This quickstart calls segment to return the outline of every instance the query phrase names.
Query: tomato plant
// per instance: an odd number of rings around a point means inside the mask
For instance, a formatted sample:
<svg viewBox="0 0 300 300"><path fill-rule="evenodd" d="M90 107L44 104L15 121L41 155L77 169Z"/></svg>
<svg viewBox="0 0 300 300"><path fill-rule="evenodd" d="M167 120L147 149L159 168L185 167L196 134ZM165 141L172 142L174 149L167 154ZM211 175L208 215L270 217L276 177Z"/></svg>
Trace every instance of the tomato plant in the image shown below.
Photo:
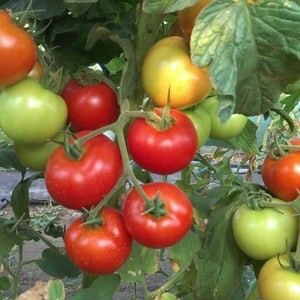
<svg viewBox="0 0 300 300"><path fill-rule="evenodd" d="M195 109L185 110L183 111L190 119L192 121L197 133L198 137L198 147L200 147L205 144L205 143L209 137L211 129L211 121L210 117L206 111L199 106L198 105Z"/></svg>
<svg viewBox="0 0 300 300"><path fill-rule="evenodd" d="M65 125L67 118L67 108L63 99L58 95L49 90L43 88L37 80L32 78L26 78L2 90L0 97L0 126L6 135L18 144L35 144L42 143L56 135Z"/></svg>
<svg viewBox="0 0 300 300"><path fill-rule="evenodd" d="M68 109L68 119L74 129L78 131L85 130L92 130L107 125L116 121L119 115L120 111L116 94L113 89L104 82L100 82L95 84L81 85L75 79L71 79L65 86L61 94L66 102Z"/></svg>
<svg viewBox="0 0 300 300"><path fill-rule="evenodd" d="M246 125L248 118L241 114L233 114L223 123L218 113L218 97L209 97L204 101L200 103L200 107L202 107L209 115L211 120L211 124L210 137L214 139L226 140L234 137L239 135L242 131Z"/></svg>
<svg viewBox="0 0 300 300"><path fill-rule="evenodd" d="M189 164L195 155L198 145L197 135L192 122L180 111L172 109L167 117L169 124L164 128L157 128L160 124L151 124L144 118L137 118L131 123L127 131L127 144L129 152L138 165L147 170L159 174L170 174L181 170ZM157 119L162 111L156 110L153 112ZM164 122L162 118L159 122Z"/></svg>
<svg viewBox="0 0 300 300"><path fill-rule="evenodd" d="M36 61L37 57L36 45L34 41L30 35L22 28L18 27L13 21L8 12L4 10L0 10L0 34L1 38L0 43L0 62L1 66L0 75L0 85L1 87L9 85L14 83L26 77L29 72L33 67Z"/></svg>
<svg viewBox="0 0 300 300"><path fill-rule="evenodd" d="M208 95L212 88L208 71L207 69L198 67L192 64L187 43L183 38L176 36L170 36L159 41L149 49L144 59L142 67L142 83L146 92L155 105L160 107L165 106L169 98L171 107L183 109L191 106L202 100Z"/></svg>
<svg viewBox="0 0 300 300"><path fill-rule="evenodd" d="M101 201L106 194L112 189L119 179L123 171L121 154L117 145L104 135L98 135L82 143L80 151L80 156L74 159L62 146L56 149L47 162L45 173L45 183L48 191L55 201L68 208L80 210L84 208L88 209L94 206ZM84 137L89 131L80 131L77 136Z"/></svg>
<svg viewBox="0 0 300 300"><path fill-rule="evenodd" d="M264 300L277 300L284 299L288 300L297 299L300 297L300 275L297 271L293 269L287 256L288 255L282 255L273 257L266 262L261 269L259 273L258 282L258 286L260 298Z"/></svg>
<svg viewBox="0 0 300 300"><path fill-rule="evenodd" d="M263 162L262 169L262 178L268 190L274 195L286 201L292 201L298 196L300 187L300 150L293 151L293 150L282 154L278 153L278 149L274 149L273 153L269 153L265 158ZM298 146L300 145L300 138L296 139L293 139L290 141L291 145Z"/></svg>
<svg viewBox="0 0 300 300"><path fill-rule="evenodd" d="M49 297L63 299L113 299L120 294L120 298L157 299L163 298L194 299L247 299L262 263L250 258L238 245L234 238L232 222L235 213L248 199L249 194L260 194L266 191L259 175L261 157L265 156L266 141L278 133L272 129L279 129L280 135L289 136L285 126L285 120L294 121L297 129L300 68L299 50L300 30L300 1L199 1L195 0L175 1L158 0L49 1L1 0L0 9L10 9L16 23L12 23L9 15L2 14L1 33L9 23L15 24L35 42L45 69L42 79L22 78L8 85L0 83L0 162L1 172L16 170L20 172L17 184L0 205L10 212L0 212L0 266L4 271L0 278L0 298L19 299L20 283L26 282L22 268L32 263L53 278L47 284ZM61 95L62 90L72 77L77 79L82 70L100 71L104 82L113 88L120 110L117 117L106 125L98 124L85 134L71 120L72 126L67 126L67 106ZM63 237L75 213L81 223L80 229L90 236L113 222L104 222L106 210L112 207L122 220L122 228L129 227L138 218L157 226L142 230L143 226L132 226L132 232L138 233L129 257L125 263L98 275L100 271L96 266L102 257L110 267L114 262L106 255L121 252L107 251L99 257L83 249L73 257L67 248L87 240L85 234L63 247L58 239ZM166 116L167 107L195 113L203 108L217 94L218 107L209 114L212 128L216 118L219 125L209 141L200 150L195 128L198 122L185 118L184 130L174 132L174 140L167 139L179 125L175 116ZM61 131L71 134L64 147L60 146L52 153L47 163L45 172L32 172L20 165L18 149L30 148L29 159L39 161L36 147L44 146ZM46 207L51 213L51 223L46 225L47 216L42 216L42 226L37 230L34 222L37 215L32 210L30 189L35 180L46 180L52 198L57 200L57 206ZM147 133L153 138L151 157L147 152L150 141L140 142L137 153L163 177L135 162L129 146L129 133L139 124L146 130L130 136L134 142ZM284 209L298 213L299 202L295 200L270 209L275 203L260 201L256 213L270 211L281 219L290 215L278 213ZM194 17L184 19L194 26L188 30L189 38L169 37L173 34L182 36L183 22L180 28L170 27L180 21L180 15L190 10ZM178 220L179 227L168 229L159 227L172 213L188 218ZM2 74L12 66L25 58L27 48L12 62L2 55ZM75 117L85 117L84 122L95 121L87 103ZM28 250L37 240L47 247L42 253L31 251L33 255L27 262ZM83 95L78 89L89 88L90 76L69 86L79 86L72 96ZM231 113L242 117L228 129L226 122L220 124L219 116L228 121ZM175 211L168 210L168 204L182 198L186 205ZM61 209L60 205L65 205L63 218L56 218L52 210ZM139 203L142 210L132 214L128 205ZM272 121L268 129L255 120L267 118ZM163 134L171 147L167 150L160 148ZM293 269L299 270L300 245ZM33 269L30 282L42 279ZM114 133L115 142L103 136L108 132ZM257 239L269 226L265 225L257 231ZM206 5L198 14L193 4ZM71 281L72 288L64 289L64 282L70 283L69 277L76 279ZM283 151L274 152L278 158L289 151L283 147ZM64 107L55 112L50 108L58 103ZM86 262L97 269L93 271L81 266ZM280 228L289 233L287 220ZM150 236L150 228L156 228L160 232ZM110 109L105 115L95 119L99 121L110 115ZM149 285L149 277L155 281L155 285ZM0 34L0 50L4 35ZM23 76L28 77L32 65ZM124 210L124 218L117 210ZM252 231L246 237L256 236ZM90 243L88 251L95 249ZM50 169L53 176L49 182ZM85 89L84 96L90 93Z"/></svg>
<svg viewBox="0 0 300 300"><path fill-rule="evenodd" d="M125 196L123 207L123 211L125 224L128 231L134 240L147 247L154 248L163 248L168 247L180 241L190 229L193 221L193 212L191 202L184 192L174 185L163 182L155 182L142 185L142 188L147 196L149 197L150 203L146 203L143 198L136 189L131 189ZM151 206L151 212L149 208Z"/></svg>
<svg viewBox="0 0 300 300"><path fill-rule="evenodd" d="M267 207L254 209L244 204L238 208L233 217L232 222L233 233L237 244L249 257L259 260L265 260L277 255L285 252L287 248L293 249L296 245L297 239L298 221L294 210L289 208L281 207ZM282 200L273 198L272 203L284 203Z"/></svg>
<svg viewBox="0 0 300 300"><path fill-rule="evenodd" d="M100 216L99 224L90 225L85 223L85 220L81 217L74 220L68 227L64 236L64 241L67 254L74 263L82 270L88 273L101 275L105 274L112 273L122 266L128 258L131 252L132 244L132 238L128 233L125 226L122 214L118 211L106 206Z"/></svg>

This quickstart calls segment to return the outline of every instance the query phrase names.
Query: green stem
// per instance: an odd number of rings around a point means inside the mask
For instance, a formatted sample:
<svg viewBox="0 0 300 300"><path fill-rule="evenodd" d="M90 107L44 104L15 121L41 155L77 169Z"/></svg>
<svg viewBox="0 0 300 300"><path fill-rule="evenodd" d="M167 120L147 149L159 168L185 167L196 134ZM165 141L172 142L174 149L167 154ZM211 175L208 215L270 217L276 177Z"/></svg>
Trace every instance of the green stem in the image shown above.
<svg viewBox="0 0 300 300"><path fill-rule="evenodd" d="M18 289L19 280L23 265L22 263L23 261L23 241L19 244L18 251L19 255L19 259L17 269L15 273L14 272L14 277L12 289L12 295L13 299L17 299Z"/></svg>
<svg viewBox="0 0 300 300"><path fill-rule="evenodd" d="M295 266L296 271L299 272L300 272L300 216L298 216L298 237L296 251L294 258Z"/></svg>
<svg viewBox="0 0 300 300"><path fill-rule="evenodd" d="M131 180L133 184L141 196L142 196L146 203L150 201L148 197L140 185L140 184L135 175L131 166L129 155L127 149L126 143L124 135L124 129L119 127L117 127L115 131L119 145L122 157L124 172L124 174L128 176Z"/></svg>
<svg viewBox="0 0 300 300"><path fill-rule="evenodd" d="M41 234L38 232L34 230L30 227L28 226L26 229L33 235L45 243L45 245L47 245L50 249L59 254L61 254L60 248L55 245L46 238Z"/></svg>
<svg viewBox="0 0 300 300"><path fill-rule="evenodd" d="M189 267L188 265L187 267L179 269L179 271L175 273L171 274L173 275L169 277L168 281L159 288L157 290L150 292L148 292L146 296L146 300L150 300L155 298L155 296L160 295L174 285L182 275Z"/></svg>

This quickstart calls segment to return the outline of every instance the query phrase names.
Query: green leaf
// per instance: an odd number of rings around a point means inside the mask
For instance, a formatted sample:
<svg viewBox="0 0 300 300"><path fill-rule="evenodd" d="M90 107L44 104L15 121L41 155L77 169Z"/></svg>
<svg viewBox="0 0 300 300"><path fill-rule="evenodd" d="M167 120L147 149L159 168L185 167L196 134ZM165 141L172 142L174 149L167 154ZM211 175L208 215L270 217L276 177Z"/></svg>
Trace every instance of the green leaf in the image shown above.
<svg viewBox="0 0 300 300"><path fill-rule="evenodd" d="M33 181L39 178L43 178L43 173L37 173L25 179L23 179L17 184L13 190L11 197L11 202L10 202L13 209L14 215L15 213L16 218L20 218L29 219L30 216L29 211L29 189Z"/></svg>
<svg viewBox="0 0 300 300"><path fill-rule="evenodd" d="M43 251L41 259L37 261L37 263L41 270L50 275L57 278L71 277L73 278L79 276L82 272L71 262L67 256L59 253L55 252L49 248L48 248Z"/></svg>
<svg viewBox="0 0 300 300"><path fill-rule="evenodd" d="M248 120L247 124L239 135L235 137L230 139L227 141L231 146L232 148L236 149L241 150L246 153L253 154L259 154L260 152L257 145L257 137L256 139L257 126L250 120Z"/></svg>
<svg viewBox="0 0 300 300"><path fill-rule="evenodd" d="M154 249L147 248L136 243L134 243L131 255L125 264L119 269L119 273L121 277L121 279L127 282L132 283L143 280L145 274L154 274L158 269L158 262L157 251Z"/></svg>
<svg viewBox="0 0 300 300"><path fill-rule="evenodd" d="M203 241L203 247L195 258L195 262L198 270L196 283L198 284L195 288L198 292L198 299L213 299L215 300L232 299L232 294L239 285L244 268L243 266L247 258L236 245L234 239L232 232L231 221L233 213L241 201L243 201L245 194L241 191L235 189L224 195L222 199L217 202L209 218L205 232L205 237Z"/></svg>
<svg viewBox="0 0 300 300"><path fill-rule="evenodd" d="M112 275L100 276L99 276L92 282L91 287L97 290L99 294L99 299L104 300L109 300L113 298L114 293L118 290L120 283L120 276L116 274L110 274Z"/></svg>
<svg viewBox="0 0 300 300"><path fill-rule="evenodd" d="M11 283L9 277L5 276L0 276L0 291L3 290L7 290L11 287Z"/></svg>
<svg viewBox="0 0 300 300"><path fill-rule="evenodd" d="M169 252L170 258L178 264L180 268L185 268L190 265L194 258L194 257L201 247L201 242L198 237L196 233L190 231L180 242L169 248Z"/></svg>
<svg viewBox="0 0 300 300"><path fill-rule="evenodd" d="M260 4L253 4L246 0L234 1L226 0L222 1L214 1L204 9L196 19L196 24L191 36L191 54L193 62L200 66L209 66L212 82L220 96L220 101L227 104L229 110L250 116L266 112L277 102L280 94L288 83L294 82L300 76L300 31L292 29L300 27L300 6L294 1L289 1L287 6L285 0L271 1L260 1Z"/></svg>
<svg viewBox="0 0 300 300"><path fill-rule="evenodd" d="M65 299L65 295L64 284L61 280L57 279L53 279L48 282L48 299L51 300L63 300Z"/></svg>
<svg viewBox="0 0 300 300"><path fill-rule="evenodd" d="M55 17L53 16L58 16L62 14L66 9L65 5L63 0L54 0L50 1L46 0L33 0L32 3L32 8L36 13L38 18L42 20L45 19L49 19ZM25 1L27 6L29 1Z"/></svg>
<svg viewBox="0 0 300 300"><path fill-rule="evenodd" d="M177 11L194 4L200 0L144 0L143 3L143 10L148 13L159 12L168 13Z"/></svg>
<svg viewBox="0 0 300 300"><path fill-rule="evenodd" d="M20 171L23 177L26 171L26 168L20 163L15 154L14 148L6 143L5 142L1 142L3 143L0 143L0 167L4 168L5 169L10 169L12 168L18 171Z"/></svg>
<svg viewBox="0 0 300 300"><path fill-rule="evenodd" d="M9 224L10 220L4 219L5 218L0 218L0 246L1 244L0 251L0 265L3 260L9 253L14 246L20 244L21 240L15 233L16 232L10 232L9 230L13 224Z"/></svg>
<svg viewBox="0 0 300 300"><path fill-rule="evenodd" d="M93 288L86 288L81 290L69 299L72 300L89 300L102 299L100 295L99 291Z"/></svg>

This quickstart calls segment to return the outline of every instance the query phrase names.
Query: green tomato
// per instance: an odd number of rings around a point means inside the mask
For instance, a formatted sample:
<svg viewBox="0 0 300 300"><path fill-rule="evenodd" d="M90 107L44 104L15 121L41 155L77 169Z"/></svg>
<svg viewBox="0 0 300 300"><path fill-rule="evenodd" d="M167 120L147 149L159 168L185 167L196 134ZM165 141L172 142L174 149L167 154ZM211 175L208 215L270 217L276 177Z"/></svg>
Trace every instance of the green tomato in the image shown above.
<svg viewBox="0 0 300 300"><path fill-rule="evenodd" d="M219 102L217 97L210 97L199 103L200 107L206 111L209 115L211 120L211 125L210 138L214 139L225 140L232 138L239 135L242 131L246 125L248 119L245 115L239 114L232 114L226 122L222 122L217 112Z"/></svg>
<svg viewBox="0 0 300 300"><path fill-rule="evenodd" d="M206 111L199 106L198 106L193 110L184 110L183 113L189 117L189 118L192 122L196 130L198 138L198 147L200 147L205 144L210 134L211 126L211 122L210 117Z"/></svg>
<svg viewBox="0 0 300 300"><path fill-rule="evenodd" d="M18 144L14 143L15 152L17 157L22 164L26 167L32 170L37 171L44 171L46 167L47 162L52 153L60 146L60 143L64 141L65 133L61 132L56 136L50 140L40 144Z"/></svg>
<svg viewBox="0 0 300 300"><path fill-rule="evenodd" d="M296 213L293 209L289 207L263 208L254 210L243 203L236 211L233 216L232 222L233 236L239 248L250 257L259 260L266 260L272 257L285 252L288 246L291 250L295 246L297 241L298 223ZM272 202L279 203L286 203L278 198L273 198Z"/></svg>
<svg viewBox="0 0 300 300"><path fill-rule="evenodd" d="M58 95L49 90L43 88L37 80L33 78L27 78L2 90L0 96L0 126L5 134L16 143L21 144L38 144L54 137L65 124L67 119L67 107L64 100Z"/></svg>
<svg viewBox="0 0 300 300"><path fill-rule="evenodd" d="M258 287L260 299L267 300L291 300L300 299L300 273L293 270L289 270L282 267L279 262L284 266L290 266L290 264L287 255L280 255L279 257L275 256L265 262L261 269L259 273L258 280ZM293 257L296 254L292 253Z"/></svg>

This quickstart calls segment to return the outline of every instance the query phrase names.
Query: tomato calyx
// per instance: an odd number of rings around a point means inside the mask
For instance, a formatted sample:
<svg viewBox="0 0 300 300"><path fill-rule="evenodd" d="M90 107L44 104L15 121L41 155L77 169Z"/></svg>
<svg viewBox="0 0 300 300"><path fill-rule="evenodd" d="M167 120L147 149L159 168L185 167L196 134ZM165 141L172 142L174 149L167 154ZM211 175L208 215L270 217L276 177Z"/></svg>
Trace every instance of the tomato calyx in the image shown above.
<svg viewBox="0 0 300 300"><path fill-rule="evenodd" d="M153 127L159 131L162 131L167 129L170 128L175 121L174 117L170 115L170 107L171 106L167 105L163 108L156 108L152 111L147 112L146 115L146 121L149 125Z"/></svg>
<svg viewBox="0 0 300 300"><path fill-rule="evenodd" d="M286 265L281 262L280 258L280 254L277 254L277 259L278 263L282 269L292 272L300 273L300 261L297 260L297 252L294 256L288 247L287 245L287 247L286 256L288 260L288 264Z"/></svg>
<svg viewBox="0 0 300 300"><path fill-rule="evenodd" d="M300 146L292 144L290 140L286 139L285 138L281 141L278 140L277 135L274 140L274 142L271 146L270 152L271 156L275 159L279 159L284 156L292 152L296 151L300 151Z"/></svg>
<svg viewBox="0 0 300 300"><path fill-rule="evenodd" d="M79 140L79 138L72 134L68 133L65 138L64 141L64 148L67 155L70 159L76 160L80 160L82 157L84 153L84 150L82 144ZM70 141L69 138L70 134L72 136L73 140L74 141Z"/></svg>
<svg viewBox="0 0 300 300"><path fill-rule="evenodd" d="M146 199L146 207L143 213L146 214L151 214L156 218L158 219L159 218L166 215L167 214L167 210L166 209L165 204L161 199L159 193L157 193L153 199L149 200Z"/></svg>
<svg viewBox="0 0 300 300"><path fill-rule="evenodd" d="M92 229L95 229L101 227L103 224L103 220L100 215L98 209L92 209L88 210L84 209L83 219L84 221L82 225L86 226Z"/></svg>

